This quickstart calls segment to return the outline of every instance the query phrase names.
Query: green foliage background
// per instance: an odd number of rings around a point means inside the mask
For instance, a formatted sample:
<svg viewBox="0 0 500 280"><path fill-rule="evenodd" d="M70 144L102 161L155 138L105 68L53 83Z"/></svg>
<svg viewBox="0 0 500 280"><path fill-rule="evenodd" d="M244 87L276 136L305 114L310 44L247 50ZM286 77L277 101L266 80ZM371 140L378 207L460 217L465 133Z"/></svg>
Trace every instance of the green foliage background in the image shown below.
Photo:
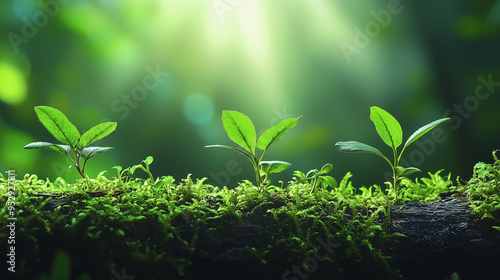
<svg viewBox="0 0 500 280"><path fill-rule="evenodd" d="M210 183L226 182L230 188L242 180L252 178L252 169L245 159L230 152L208 150L202 147L212 143L229 144L219 119L223 109L242 111L255 121L256 127L264 129L284 118L303 115L300 124L266 155L270 160L289 161L294 165L280 176L287 181L291 178L293 170L308 170L322 167L327 161L334 164L334 177L340 178L350 170L353 174L354 185L382 184L387 168L380 159L367 155L339 154L333 146L338 141L354 139L385 149L369 120L369 106L380 106L396 117L403 125L405 138L422 124L448 115L453 120L442 128L447 140L436 144L434 151L425 153L427 136L405 153L420 150L424 157L418 160L424 174L442 169L465 178L471 178L472 166L479 161L489 162L492 150L499 148L500 129L498 85L486 100L473 103L479 75L500 83L498 46L500 42L500 1L447 0L443 1L332 1L328 0L281 2L259 0L242 2L222 12L213 6L231 1L122 0L24 1L0 1L0 170L14 168L19 176L25 173L36 173L41 178L77 178L76 171L67 172L68 163L59 155L44 151L22 150L22 146L33 141L53 141L38 121L32 108L37 105L46 105L61 109L83 132L100 121L118 121L118 130L99 144L116 148L89 162L88 172L91 177L115 165L130 166L151 155L156 159L151 171L157 176L168 175L184 179L189 172L196 178L207 177ZM389 23L348 61L339 47L341 43L353 44L356 26L363 30L380 10L386 10L390 3L399 3L401 11L392 15ZM141 101L127 100L134 90L145 83L149 86ZM13 33L24 38L22 43L13 43ZM36 20L40 23L34 32L27 27ZM145 81L152 71L159 73L156 78Z"/></svg>

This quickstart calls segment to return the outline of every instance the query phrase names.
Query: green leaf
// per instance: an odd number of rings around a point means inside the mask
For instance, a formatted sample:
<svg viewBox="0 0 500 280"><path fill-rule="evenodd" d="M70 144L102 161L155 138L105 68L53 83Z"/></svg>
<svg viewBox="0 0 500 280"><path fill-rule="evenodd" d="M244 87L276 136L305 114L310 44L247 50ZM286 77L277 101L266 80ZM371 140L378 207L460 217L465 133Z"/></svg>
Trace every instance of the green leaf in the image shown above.
<svg viewBox="0 0 500 280"><path fill-rule="evenodd" d="M405 148L422 136L435 127L443 122L444 122L450 119L451 118L444 118L437 120L426 125L420 128L411 135L406 142L404 146Z"/></svg>
<svg viewBox="0 0 500 280"><path fill-rule="evenodd" d="M255 127L253 123L250 118L242 113L236 111L232 111L224 110L222 116L223 126L229 138L236 143L248 151L253 155L255 155L256 141L256 134Z"/></svg>
<svg viewBox="0 0 500 280"><path fill-rule="evenodd" d="M80 137L80 133L77 129L68 119L62 112L54 108L46 106L35 106L35 111L40 121L51 134L58 140L66 144L69 144L72 148L76 148Z"/></svg>
<svg viewBox="0 0 500 280"><path fill-rule="evenodd" d="M377 149L373 147L363 143L361 143L357 141L347 141L345 142L337 142L335 145L338 150L342 152L362 152L371 153L379 156L383 158L392 166L394 165Z"/></svg>
<svg viewBox="0 0 500 280"><path fill-rule="evenodd" d="M278 173L283 171L290 167L291 165L290 163L281 161L261 161L260 164L263 171L267 174Z"/></svg>
<svg viewBox="0 0 500 280"><path fill-rule="evenodd" d="M87 147L83 149L82 155L86 160L90 159L96 155L105 151L106 151L113 148L111 147Z"/></svg>
<svg viewBox="0 0 500 280"><path fill-rule="evenodd" d="M395 150L399 146L402 144L403 136L401 125L399 123L393 116L386 111L376 106L371 106L371 112L370 117L374 124L378 133L384 142Z"/></svg>
<svg viewBox="0 0 500 280"><path fill-rule="evenodd" d="M281 139L289 130L296 126L296 125L301 117L301 116L294 118L284 119L273 126L264 131L257 141L257 147L265 152L269 147L269 146Z"/></svg>
<svg viewBox="0 0 500 280"><path fill-rule="evenodd" d="M342 152L365 152L375 154L381 157L385 157L379 150L373 147L363 143L356 141L340 141L335 144L335 145L338 150Z"/></svg>
<svg viewBox="0 0 500 280"><path fill-rule="evenodd" d="M123 167L121 166L114 166L111 168L116 170L118 175L117 176L118 179L120 176L120 174L123 169Z"/></svg>
<svg viewBox="0 0 500 280"><path fill-rule="evenodd" d="M79 141L79 148L81 149L86 147L90 144L94 142L103 138L111 133L116 129L117 123L115 122L106 122L94 126L82 135Z"/></svg>
<svg viewBox="0 0 500 280"><path fill-rule="evenodd" d="M332 169L333 171L333 165L329 163L328 163L324 165L319 172L319 175L329 173Z"/></svg>
<svg viewBox="0 0 500 280"><path fill-rule="evenodd" d="M146 166L148 166L153 162L153 158L152 156L148 156L143 162L144 162Z"/></svg>
<svg viewBox="0 0 500 280"><path fill-rule="evenodd" d="M142 167L143 169L143 166L139 164L137 165L133 165L135 166L130 167L127 173L128 173L128 176L133 176L133 175L137 169L138 168Z"/></svg>
<svg viewBox="0 0 500 280"><path fill-rule="evenodd" d="M71 149L69 145L65 145L55 144L47 142L33 142L28 144L23 147L25 149L34 149L43 148L56 151L66 155L71 151Z"/></svg>
<svg viewBox="0 0 500 280"><path fill-rule="evenodd" d="M478 162L474 167L474 172L477 176L479 178L486 178L486 177L489 173L487 166L484 162Z"/></svg>
<svg viewBox="0 0 500 280"><path fill-rule="evenodd" d="M402 176L406 176L413 173L420 172L421 170L417 168L413 167L409 167L407 168L399 166L397 166L396 169L396 176L398 177Z"/></svg>
<svg viewBox="0 0 500 280"><path fill-rule="evenodd" d="M332 188L336 188L337 186L337 182L333 177L329 176L321 176L320 179L321 179L321 183L323 186L324 187L328 186Z"/></svg>

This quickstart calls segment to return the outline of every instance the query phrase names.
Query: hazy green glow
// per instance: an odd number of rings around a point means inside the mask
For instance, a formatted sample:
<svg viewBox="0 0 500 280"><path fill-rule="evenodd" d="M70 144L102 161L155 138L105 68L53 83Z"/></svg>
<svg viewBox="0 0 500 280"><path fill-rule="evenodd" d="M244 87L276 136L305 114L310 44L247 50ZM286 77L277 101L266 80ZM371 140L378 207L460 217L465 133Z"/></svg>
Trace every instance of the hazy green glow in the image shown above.
<svg viewBox="0 0 500 280"><path fill-rule="evenodd" d="M4 161L9 162L11 165L5 168L13 168L24 169L31 166L33 162L38 159L37 155L34 153L26 153L21 150L22 156L20 153L20 149L22 149L23 144L29 142L33 140L30 136L20 131L12 129L7 128L6 130L2 129L2 133L0 136L0 152Z"/></svg>
<svg viewBox="0 0 500 280"><path fill-rule="evenodd" d="M19 104L25 100L27 88L26 81L23 75L20 70L12 65L5 62L0 62L0 75L1 79L0 86L0 101L4 102L10 105L15 105Z"/></svg>
<svg viewBox="0 0 500 280"><path fill-rule="evenodd" d="M187 97L184 102L184 112L185 116L191 123L201 125L199 124L204 124L208 122L213 118L214 112L214 106L212 100L208 96L201 94L192 94Z"/></svg>

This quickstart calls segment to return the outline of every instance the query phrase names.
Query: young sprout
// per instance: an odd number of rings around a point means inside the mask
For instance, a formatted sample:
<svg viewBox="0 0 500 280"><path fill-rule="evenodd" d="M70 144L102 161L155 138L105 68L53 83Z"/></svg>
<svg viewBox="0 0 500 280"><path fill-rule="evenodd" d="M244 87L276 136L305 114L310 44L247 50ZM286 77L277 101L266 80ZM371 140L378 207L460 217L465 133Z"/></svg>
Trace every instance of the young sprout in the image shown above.
<svg viewBox="0 0 500 280"><path fill-rule="evenodd" d="M257 187L262 188L267 182L269 174L281 172L288 168L291 164L287 162L279 161L262 161L263 157L265 153L271 145L279 140L291 129L297 124L301 116L294 118L284 119L265 131L257 138L255 127L253 123L249 117L242 113L235 111L224 110L222 114L222 120L223 126L229 138L241 147L240 148L223 145L209 145L205 147L217 147L231 149L240 153L249 159L255 172ZM256 154L256 148L263 150L259 158Z"/></svg>
<svg viewBox="0 0 500 280"><path fill-rule="evenodd" d="M448 118L443 118L432 122L420 128L411 135L403 146L402 150L398 153L397 149L402 144L403 138L402 128L398 121L390 114L379 107L373 106L371 109L370 117L374 124L379 135L386 144L393 149L393 161L390 160L377 149L366 144L355 141L337 142L335 145L340 152L360 152L371 153L379 156L386 160L391 167L393 174L393 187L396 192L396 186L398 179L409 174L420 171L418 168L412 167L403 167L399 165L402 154L407 147L419 138L441 123L450 119Z"/></svg>
<svg viewBox="0 0 500 280"><path fill-rule="evenodd" d="M316 169L311 170L306 174L299 171L294 171L294 175L300 179L295 181L295 183L306 182L310 181L311 190L310 193L313 193L316 187L316 186L320 185L324 188L329 187L333 188L337 187L337 181L333 177L325 175L326 174L333 170L333 165L327 162L320 170Z"/></svg>
<svg viewBox="0 0 500 280"><path fill-rule="evenodd" d="M111 133L116 129L117 122L105 122L94 126L82 135L78 130L68 119L62 112L54 108L46 106L36 106L35 111L38 118L44 127L58 140L64 144L57 144L46 142L35 142L25 145L23 149L35 149L44 148L58 152L68 157L72 164L80 175L90 183L89 179L85 173L85 168L88 160L99 154L112 148L110 147L90 147L89 145L105 137Z"/></svg>

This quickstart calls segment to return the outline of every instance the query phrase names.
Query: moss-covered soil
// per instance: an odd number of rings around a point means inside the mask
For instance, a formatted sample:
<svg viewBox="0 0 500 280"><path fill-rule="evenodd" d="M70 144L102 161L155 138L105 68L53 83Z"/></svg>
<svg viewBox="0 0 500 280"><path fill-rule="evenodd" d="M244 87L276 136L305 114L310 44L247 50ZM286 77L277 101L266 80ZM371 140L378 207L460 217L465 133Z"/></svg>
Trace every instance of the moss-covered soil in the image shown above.
<svg viewBox="0 0 500 280"><path fill-rule="evenodd" d="M0 213L4 222L15 216L15 244L7 244L12 231L8 221L0 225L2 252L9 254L11 245L15 246L15 274L3 268L2 274L14 279L277 279L406 279L391 257L392 249L391 240L402 234L390 231L391 204L401 206L412 201L431 201L440 199L443 194L470 201L470 208L476 220L500 231L500 162L493 152L494 164L479 163L475 166L473 178L466 182L454 181L438 172L416 180L402 179L398 190L389 186L353 187L350 181L351 173L346 174L336 188L313 187L313 182L298 171L289 183L279 183L260 190L247 180L233 189L215 187L189 177L178 182L171 177L140 179L118 168L116 177L100 174L89 186L84 180L70 184L59 178L53 182L30 175L12 180L7 173L0 177L2 205ZM15 187L15 192L9 192L9 186ZM15 205L8 202L15 196Z"/></svg>

